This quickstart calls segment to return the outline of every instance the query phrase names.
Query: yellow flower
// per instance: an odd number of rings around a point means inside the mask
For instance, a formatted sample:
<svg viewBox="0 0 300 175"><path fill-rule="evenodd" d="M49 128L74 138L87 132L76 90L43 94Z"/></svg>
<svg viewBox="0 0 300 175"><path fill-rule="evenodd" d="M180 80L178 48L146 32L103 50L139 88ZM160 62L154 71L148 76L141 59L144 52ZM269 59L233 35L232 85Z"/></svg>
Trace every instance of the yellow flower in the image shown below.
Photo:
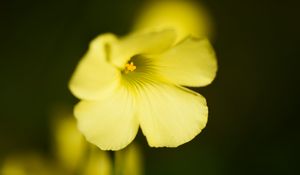
<svg viewBox="0 0 300 175"><path fill-rule="evenodd" d="M93 145L87 142L79 131L77 127L75 119L71 111L65 106L62 105L55 108L53 115L52 130L53 128L53 146L57 164L63 172L60 174L72 174L95 175L111 175L112 169L112 163L109 156L107 152L102 151Z"/></svg>
<svg viewBox="0 0 300 175"><path fill-rule="evenodd" d="M80 62L71 79L69 87L73 94L82 100L75 107L74 114L78 121L79 130L84 134L87 140L104 150L117 150L126 147L135 137L140 126L150 146L157 147L176 147L191 140L206 126L208 111L205 98L199 94L187 89L183 86L199 87L209 85L215 77L217 66L215 55L212 47L207 39L199 39L188 38L174 45L177 36L173 30L164 30L159 32L139 33L134 33L121 39L112 34L101 35L91 42L89 49Z"/></svg>
<svg viewBox="0 0 300 175"><path fill-rule="evenodd" d="M143 175L143 167L142 156L138 145L134 144L131 145L122 151L114 152L115 156L115 163L114 165L108 152L100 150L99 148L85 141L76 126L75 119L64 106L55 110L53 122L54 140L54 148L56 159L49 159L50 157L33 152L14 154L9 155L2 160L0 166L0 175L72 175L76 174L87 175L110 175L114 174L127 175Z"/></svg>
<svg viewBox="0 0 300 175"><path fill-rule="evenodd" d="M151 1L147 3L145 7L140 10L140 13L137 14L137 18L133 29L139 31L149 32L149 31L166 29L168 28L176 30L178 36L177 41L181 40L188 36L198 37L209 36L212 34L212 25L210 17L204 7L200 6L199 3L195 3L191 1L187 0L162 0L158 1Z"/></svg>

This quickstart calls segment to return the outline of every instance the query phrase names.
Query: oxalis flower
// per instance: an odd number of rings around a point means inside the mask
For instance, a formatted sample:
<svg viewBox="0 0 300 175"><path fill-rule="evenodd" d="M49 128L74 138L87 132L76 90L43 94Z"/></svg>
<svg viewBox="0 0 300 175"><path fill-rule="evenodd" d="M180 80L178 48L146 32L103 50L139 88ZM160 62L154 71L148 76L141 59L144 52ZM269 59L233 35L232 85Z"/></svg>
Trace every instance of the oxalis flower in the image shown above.
<svg viewBox="0 0 300 175"><path fill-rule="evenodd" d="M144 31L150 31L169 28L176 29L177 39L175 40L179 41L189 36L201 37L206 36L211 37L213 33L213 23L211 18L208 12L201 4L194 1L188 0L162 0L158 1L148 1L136 16L136 19L133 26L133 30Z"/></svg>
<svg viewBox="0 0 300 175"><path fill-rule="evenodd" d="M176 42L176 34L172 29L154 32L142 33L134 33L125 37L119 38L112 34L104 34L99 36L91 42L89 49L80 62L71 79L69 86L73 94L82 100L76 106L74 112L80 130L85 136L87 140L104 150L117 150L126 147L135 137L140 126L150 146L155 147L176 147L193 139L205 126L207 122L208 112L205 98L199 94L188 89L183 86L197 87L205 86L211 83L215 76L217 68L216 58L213 50L207 39L198 39L188 38L180 42Z"/></svg>

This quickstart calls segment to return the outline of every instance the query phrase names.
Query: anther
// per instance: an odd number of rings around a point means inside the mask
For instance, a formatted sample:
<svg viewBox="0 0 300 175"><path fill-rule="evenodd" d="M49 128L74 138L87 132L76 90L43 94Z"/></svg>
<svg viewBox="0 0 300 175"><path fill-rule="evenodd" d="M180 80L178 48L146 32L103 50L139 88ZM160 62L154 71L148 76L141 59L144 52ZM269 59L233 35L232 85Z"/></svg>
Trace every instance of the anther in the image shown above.
<svg viewBox="0 0 300 175"><path fill-rule="evenodd" d="M129 62L131 63L126 63L125 68L125 73L133 72L136 68L136 66L132 63L134 62Z"/></svg>

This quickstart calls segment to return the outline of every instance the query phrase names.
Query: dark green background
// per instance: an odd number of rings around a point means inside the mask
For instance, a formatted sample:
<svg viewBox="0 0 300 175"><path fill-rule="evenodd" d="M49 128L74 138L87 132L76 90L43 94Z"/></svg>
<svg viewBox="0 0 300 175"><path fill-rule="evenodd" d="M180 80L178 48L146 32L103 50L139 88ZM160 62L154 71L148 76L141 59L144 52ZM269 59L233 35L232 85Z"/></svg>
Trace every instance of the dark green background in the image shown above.
<svg viewBox="0 0 300 175"><path fill-rule="evenodd" d="M299 35L299 5L298 1L254 0L205 0L203 2L210 12L216 25L216 35L213 44L218 55L219 69L217 78L209 87L196 89L207 98L210 112L208 125L204 131L192 141L176 149L163 148L159 149L149 148L144 137L140 133L137 140L143 145L146 160L146 175L185 174L226 175L295 174L300 174L299 165L299 132L299 86ZM89 41L97 35L107 31L122 35L128 32L133 21L134 13L142 5L142 1L136 0L45 0L1 0L0 5L0 98L0 158L9 153L18 150L37 149L46 153L50 151L49 130L49 111L57 104L74 104L76 100L67 89L67 83L77 63L87 48Z"/></svg>

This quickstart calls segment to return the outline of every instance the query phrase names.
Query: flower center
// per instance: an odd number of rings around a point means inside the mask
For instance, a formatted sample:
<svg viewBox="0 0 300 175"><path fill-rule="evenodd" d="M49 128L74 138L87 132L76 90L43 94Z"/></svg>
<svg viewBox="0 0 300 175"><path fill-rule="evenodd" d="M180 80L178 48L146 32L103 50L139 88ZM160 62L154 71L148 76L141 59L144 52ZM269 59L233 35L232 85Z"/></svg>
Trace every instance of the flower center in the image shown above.
<svg viewBox="0 0 300 175"><path fill-rule="evenodd" d="M137 67L133 64L132 60L130 63L126 63L125 68L125 72L126 74L130 72L133 72L136 68Z"/></svg>

